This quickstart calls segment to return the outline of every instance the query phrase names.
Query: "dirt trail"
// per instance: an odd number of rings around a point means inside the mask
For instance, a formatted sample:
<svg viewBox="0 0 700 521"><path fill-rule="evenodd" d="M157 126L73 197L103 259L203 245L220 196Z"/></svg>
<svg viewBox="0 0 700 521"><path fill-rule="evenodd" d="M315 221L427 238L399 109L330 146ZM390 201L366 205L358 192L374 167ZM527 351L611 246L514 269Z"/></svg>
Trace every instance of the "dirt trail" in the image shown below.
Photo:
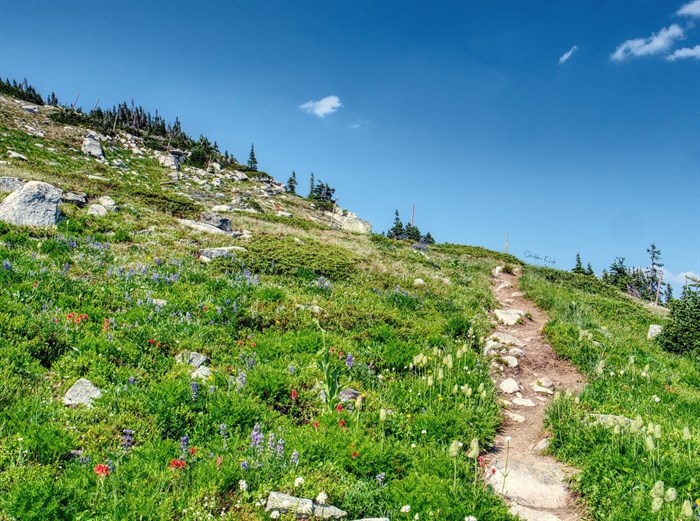
<svg viewBox="0 0 700 521"><path fill-rule="evenodd" d="M517 267L514 274L508 274L497 268L493 274L493 289L501 308L495 312L499 325L487 342L485 349L491 353L500 367L493 369L492 375L496 384L501 390L505 416L501 432L496 436L494 449L485 458L486 481L492 484L496 492L503 495L513 512L526 521L577 521L582 519L581 509L575 504L575 499L566 487L566 479L576 471L540 452L547 446L548 433L543 430L544 410L556 391L577 393L583 388L584 378L569 362L558 357L542 335L542 330L548 319L547 315L526 299L518 289L518 281L521 271Z"/></svg>

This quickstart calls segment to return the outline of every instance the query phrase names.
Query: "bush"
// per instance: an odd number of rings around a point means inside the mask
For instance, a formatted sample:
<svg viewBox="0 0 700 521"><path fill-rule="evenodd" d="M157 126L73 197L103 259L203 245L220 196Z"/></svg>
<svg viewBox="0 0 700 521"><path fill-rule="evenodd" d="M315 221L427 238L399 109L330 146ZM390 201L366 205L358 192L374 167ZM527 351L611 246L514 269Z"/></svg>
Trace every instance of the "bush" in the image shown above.
<svg viewBox="0 0 700 521"><path fill-rule="evenodd" d="M657 338L664 349L670 352L680 353L691 352L700 353L700 285L687 284L683 289L682 298L672 301L668 323L664 327L662 332Z"/></svg>

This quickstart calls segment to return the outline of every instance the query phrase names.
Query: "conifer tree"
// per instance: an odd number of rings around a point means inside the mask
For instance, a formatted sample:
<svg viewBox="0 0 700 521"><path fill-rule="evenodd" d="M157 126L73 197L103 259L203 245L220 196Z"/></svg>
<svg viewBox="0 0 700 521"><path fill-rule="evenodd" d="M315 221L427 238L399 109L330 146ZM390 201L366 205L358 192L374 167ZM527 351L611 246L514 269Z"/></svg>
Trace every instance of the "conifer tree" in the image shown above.
<svg viewBox="0 0 700 521"><path fill-rule="evenodd" d="M584 270L584 274L591 276L594 276L595 274L593 270L590 261L587 265L586 269Z"/></svg>
<svg viewBox="0 0 700 521"><path fill-rule="evenodd" d="M313 198L315 191L316 186L315 179L313 172L310 175L310 186L309 193L307 197L309 199Z"/></svg>
<svg viewBox="0 0 700 521"><path fill-rule="evenodd" d="M573 273L583 274L585 271L582 264L581 260L580 253L576 253L576 261L575 266L572 270Z"/></svg>
<svg viewBox="0 0 700 521"><path fill-rule="evenodd" d="M296 190L297 182L296 175L295 171L292 171L292 173L290 177L287 182L286 189L287 192L294 194L296 194Z"/></svg>
<svg viewBox="0 0 700 521"><path fill-rule="evenodd" d="M254 144L251 144L251 148L247 165L249 170L253 171L257 171L257 168L258 164L255 155L254 148Z"/></svg>
<svg viewBox="0 0 700 521"><path fill-rule="evenodd" d="M395 210L395 216L394 223L391 229L387 233L387 237L401 240L406 237L404 226L400 218L398 210Z"/></svg>

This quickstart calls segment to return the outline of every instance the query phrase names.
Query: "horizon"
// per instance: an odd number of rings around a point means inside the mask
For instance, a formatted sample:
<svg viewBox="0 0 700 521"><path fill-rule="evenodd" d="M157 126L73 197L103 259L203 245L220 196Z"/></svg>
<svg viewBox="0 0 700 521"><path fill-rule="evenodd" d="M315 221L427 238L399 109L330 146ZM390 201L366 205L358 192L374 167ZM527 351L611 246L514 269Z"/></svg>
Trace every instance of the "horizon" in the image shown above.
<svg viewBox="0 0 700 521"><path fill-rule="evenodd" d="M684 274L700 274L700 26L700 1L569 2L565 4L501 2L300 2L290 5L283 2L65 2L0 0L0 76L21 81L24 77L45 97L54 91L63 105L70 105L79 91L78 106L107 108L129 99L172 122L177 116L190 136L205 135L244 164L252 142L260 168L284 183L294 170L302 197L310 174L336 188L339 205L372 222L375 233L390 229L397 208L404 223L410 220L412 204L416 204L416 225L440 242L475 244L502 252L507 235L510 253L529 262L571 270L577 253L599 274L620 256L629 266L648 266L647 247L653 242L661 250L667 279L678 296ZM12 23L33 5L32 25Z"/></svg>

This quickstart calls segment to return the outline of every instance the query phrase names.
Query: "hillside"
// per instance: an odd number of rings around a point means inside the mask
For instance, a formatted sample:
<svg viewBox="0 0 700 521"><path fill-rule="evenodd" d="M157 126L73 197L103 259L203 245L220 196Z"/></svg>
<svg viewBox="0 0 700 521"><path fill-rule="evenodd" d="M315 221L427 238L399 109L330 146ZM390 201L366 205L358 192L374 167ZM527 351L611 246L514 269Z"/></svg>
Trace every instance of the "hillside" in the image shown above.
<svg viewBox="0 0 700 521"><path fill-rule="evenodd" d="M483 349L496 324L497 299L492 290L494 268L522 272L521 291L551 316L544 331L556 354L570 360L587 378L581 395L560 388L545 411L551 453L580 470L570 487L580 494L580 508L590 519L678 519L700 495L700 367L696 358L668 354L645 338L649 325L662 319L610 286L580 275L527 266L514 257L478 247L444 244L421 246L369 233L369 223L344 210L324 211L309 200L289 193L267 173L250 171L237 163L174 167L188 151L152 148L148 138L121 131L109 136L82 126L59 124L50 115L63 109L0 97L0 199L31 181L46 182L61 190L60 218L55 226L0 225L0 519L244 519L294 518L291 507L326 518L448 519L515 520L495 488L484 485L480 455L487 457L504 422L499 386L507 341L486 357ZM272 491L309 500L302 504L288 498L271 508ZM650 494L662 479L662 506ZM610 423L595 420L597 414L612 414Z"/></svg>

